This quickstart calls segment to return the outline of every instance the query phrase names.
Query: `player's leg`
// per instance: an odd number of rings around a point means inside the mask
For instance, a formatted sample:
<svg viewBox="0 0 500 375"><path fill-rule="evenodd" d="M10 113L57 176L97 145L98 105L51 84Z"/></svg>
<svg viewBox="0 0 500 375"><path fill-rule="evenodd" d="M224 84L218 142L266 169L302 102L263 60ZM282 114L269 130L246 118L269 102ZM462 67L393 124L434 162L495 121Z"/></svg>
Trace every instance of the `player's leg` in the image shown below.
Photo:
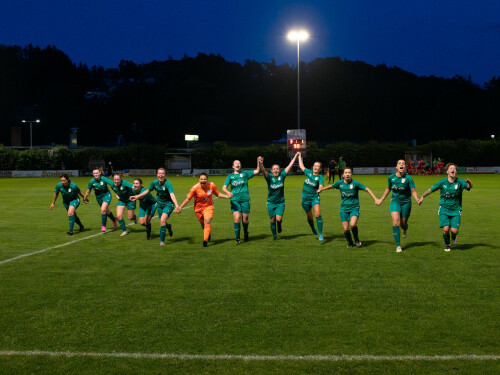
<svg viewBox="0 0 500 375"><path fill-rule="evenodd" d="M312 209L311 201L306 200L302 198L301 204L304 211L305 211L308 223L314 235L317 235L318 233L316 230L314 223Z"/></svg>
<svg viewBox="0 0 500 375"><path fill-rule="evenodd" d="M361 247L362 245L361 241L359 239L357 223L359 216L359 212L353 211L355 212L351 212L351 216L349 222L354 239L355 244L357 247Z"/></svg>
<svg viewBox="0 0 500 375"><path fill-rule="evenodd" d="M204 237L203 246L206 247L211 236L211 222L213 215L213 207L207 207L203 212L202 221L203 219L204 227Z"/></svg>
<svg viewBox="0 0 500 375"><path fill-rule="evenodd" d="M313 201L313 208L316 219L317 229L318 227L318 232L319 238L318 236L319 241L323 241L323 220L321 214L319 199Z"/></svg>
<svg viewBox="0 0 500 375"><path fill-rule="evenodd" d="M451 241L452 245L456 245L457 240L457 236L459 231L460 222L461 218L461 213L460 215L452 216L450 222Z"/></svg>
<svg viewBox="0 0 500 375"><path fill-rule="evenodd" d="M121 229L122 229L122 234L120 235L126 235L128 234L126 226L125 221L123 218L124 213L126 208L126 204L123 202L119 200L117 204L116 212L117 212L116 216Z"/></svg>
<svg viewBox="0 0 500 375"><path fill-rule="evenodd" d="M67 234L72 235L75 221L75 213L76 209L74 206L68 205L66 208L67 210L69 226L69 231L68 229Z"/></svg>
<svg viewBox="0 0 500 375"><path fill-rule="evenodd" d="M396 245L396 252L401 252L402 250L400 240L400 234L401 216L400 212L396 210L392 211L392 205L391 207L391 212L390 212L392 220L392 229L393 237L395 241Z"/></svg>
<svg viewBox="0 0 500 375"><path fill-rule="evenodd" d="M439 225L443 230L443 239L445 243L445 251L450 251L450 243L451 245L450 233L451 217L447 215L439 213Z"/></svg>
<svg viewBox="0 0 500 375"><path fill-rule="evenodd" d="M233 215L234 221L234 228L236 244L239 245L240 243L241 220L242 216L242 210L241 205L237 202L235 202L231 201L231 211Z"/></svg>
<svg viewBox="0 0 500 375"><path fill-rule="evenodd" d="M135 201L133 202L129 201L127 204L127 211L128 219L132 221L134 221L135 224L137 224L137 217L135 213L136 206L136 202Z"/></svg>
<svg viewBox="0 0 500 375"><path fill-rule="evenodd" d="M244 240L248 242L249 236L248 230L249 224L250 203L250 201L246 201L248 202L242 202L241 204L241 208L242 222L244 233Z"/></svg>
<svg viewBox="0 0 500 375"><path fill-rule="evenodd" d="M348 243L347 247L353 247L354 245L349 227L349 218L348 214L346 215L341 212L341 222L343 229L344 235Z"/></svg>
<svg viewBox="0 0 500 375"><path fill-rule="evenodd" d="M277 232L280 233L282 232L282 224L285 207L285 203L280 203L276 205L275 212L276 218Z"/></svg>

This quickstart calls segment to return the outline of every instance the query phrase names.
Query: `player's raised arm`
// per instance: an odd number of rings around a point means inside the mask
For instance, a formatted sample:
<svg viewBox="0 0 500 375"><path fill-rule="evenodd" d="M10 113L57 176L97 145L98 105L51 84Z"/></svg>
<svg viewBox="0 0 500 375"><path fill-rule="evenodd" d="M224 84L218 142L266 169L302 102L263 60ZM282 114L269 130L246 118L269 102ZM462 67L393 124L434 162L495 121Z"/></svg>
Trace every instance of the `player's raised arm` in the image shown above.
<svg viewBox="0 0 500 375"><path fill-rule="evenodd" d="M469 181L471 180L467 178L466 180L465 178L465 182L468 183L469 186L468 189L469 190L473 188L473 185L471 181Z"/></svg>
<svg viewBox="0 0 500 375"><path fill-rule="evenodd" d="M151 190L147 189L146 190L139 194L132 196L129 197L130 202L131 201L134 201L140 199L149 193L151 192L149 191Z"/></svg>
<svg viewBox="0 0 500 375"><path fill-rule="evenodd" d="M296 160L298 156L299 154L300 156L300 152L297 152L292 159L289 164L285 169L286 174L288 174Z"/></svg>
<svg viewBox="0 0 500 375"><path fill-rule="evenodd" d="M261 156L260 155L257 159L257 164L256 168L253 172L254 175L256 175L260 173L260 165L259 167L260 162L263 162L263 157Z"/></svg>
<svg viewBox="0 0 500 375"><path fill-rule="evenodd" d="M263 162L263 158L261 158L261 160L259 162L259 166L260 170L262 173L265 179L267 180L268 176L268 173L265 168Z"/></svg>
<svg viewBox="0 0 500 375"><path fill-rule="evenodd" d="M304 171L306 169L303 162L302 155L301 153L298 153L299 166L302 171Z"/></svg>
<svg viewBox="0 0 500 375"><path fill-rule="evenodd" d="M318 190L316 191L319 195L322 191L332 189L333 187L333 185L330 185L326 186L320 186Z"/></svg>
<svg viewBox="0 0 500 375"><path fill-rule="evenodd" d="M374 200L375 204L380 205L381 202L380 201L368 187L367 186L365 190Z"/></svg>

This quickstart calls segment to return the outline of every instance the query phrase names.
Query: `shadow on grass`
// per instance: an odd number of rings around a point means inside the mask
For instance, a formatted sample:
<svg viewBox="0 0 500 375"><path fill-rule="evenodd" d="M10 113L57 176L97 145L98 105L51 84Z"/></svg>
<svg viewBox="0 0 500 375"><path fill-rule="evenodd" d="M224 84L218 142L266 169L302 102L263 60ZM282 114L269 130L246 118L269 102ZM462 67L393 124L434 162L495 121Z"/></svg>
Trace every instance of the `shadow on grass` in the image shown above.
<svg viewBox="0 0 500 375"><path fill-rule="evenodd" d="M367 241L361 240L362 244L362 247L368 247L372 245L379 244L384 244L393 245L395 248L395 243L393 242L384 241L374 240L365 240Z"/></svg>
<svg viewBox="0 0 500 375"><path fill-rule="evenodd" d="M471 244L473 243L469 244L458 244L454 246L452 246L452 250L460 251L464 251L474 249L478 247L486 247L491 248L495 248L497 247L491 244L479 243Z"/></svg>
<svg viewBox="0 0 500 375"><path fill-rule="evenodd" d="M437 246L436 242L433 242L427 241L425 242L412 242L408 244L403 247L404 250L416 247L421 247L431 245Z"/></svg>

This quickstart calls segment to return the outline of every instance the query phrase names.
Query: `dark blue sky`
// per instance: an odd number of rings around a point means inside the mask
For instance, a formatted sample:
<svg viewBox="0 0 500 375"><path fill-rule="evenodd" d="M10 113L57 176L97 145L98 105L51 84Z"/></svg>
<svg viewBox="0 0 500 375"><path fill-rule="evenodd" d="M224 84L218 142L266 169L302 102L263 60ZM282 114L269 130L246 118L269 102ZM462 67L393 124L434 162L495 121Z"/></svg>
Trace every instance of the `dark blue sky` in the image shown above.
<svg viewBox="0 0 500 375"><path fill-rule="evenodd" d="M350 60L360 60L372 64L384 63L390 66L397 66L420 75L451 77L455 75L472 76L473 81L481 84L500 74L500 0L416 0L351 0L289 1L189 0L3 0L0 4L0 44L23 46L30 43L41 46L54 45L69 55L72 61L115 68L121 59L133 60L138 63L167 59L170 54L175 60L185 55L196 56L198 52L221 54L226 60L244 63L246 59L269 62L273 58L280 64L286 62L296 64L296 46L284 37L289 29L299 26L306 28L314 36L301 46L301 60L310 61L317 57L337 56Z"/></svg>

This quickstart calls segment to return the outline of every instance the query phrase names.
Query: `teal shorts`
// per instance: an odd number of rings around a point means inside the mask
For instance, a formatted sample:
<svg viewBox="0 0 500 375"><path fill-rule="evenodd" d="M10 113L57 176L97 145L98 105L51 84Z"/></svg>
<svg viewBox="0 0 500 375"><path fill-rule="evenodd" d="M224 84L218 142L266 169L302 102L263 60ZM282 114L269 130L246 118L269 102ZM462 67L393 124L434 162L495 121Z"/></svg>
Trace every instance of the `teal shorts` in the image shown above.
<svg viewBox="0 0 500 375"><path fill-rule="evenodd" d="M103 196L99 197L96 197L96 200L100 207L104 203L108 203L108 206L111 203L112 197L110 193L109 192Z"/></svg>
<svg viewBox="0 0 500 375"><path fill-rule="evenodd" d="M359 219L360 214L360 210L361 209L357 208L350 211L340 211L340 216L341 222L350 221L351 218L354 217L358 217Z"/></svg>
<svg viewBox="0 0 500 375"><path fill-rule="evenodd" d="M169 216L172 212L174 208L174 206L172 202L161 204L157 202L156 207L157 207L158 215L161 218L162 215L165 214Z"/></svg>
<svg viewBox="0 0 500 375"><path fill-rule="evenodd" d="M136 208L136 203L134 200L133 202L131 201L125 202L121 200L118 200L117 206L126 206L127 208L127 210L135 210Z"/></svg>
<svg viewBox="0 0 500 375"><path fill-rule="evenodd" d="M156 203L151 205L146 208L143 208L140 204L139 207L139 217L141 218L147 216L155 217L154 216L155 214L157 209L157 205Z"/></svg>
<svg viewBox="0 0 500 375"><path fill-rule="evenodd" d="M439 227L442 228L446 226L450 226L452 228L459 229L460 224L461 220L461 212L457 215L456 215L439 214Z"/></svg>
<svg viewBox="0 0 500 375"><path fill-rule="evenodd" d="M249 214L250 212L250 201L237 202L231 200L231 212L241 212L245 214Z"/></svg>
<svg viewBox="0 0 500 375"><path fill-rule="evenodd" d="M270 219L271 218L277 215L282 217L284 213L285 207L285 203L277 203L267 202L267 208Z"/></svg>
<svg viewBox="0 0 500 375"><path fill-rule="evenodd" d="M409 218L411 211L412 206L411 201L405 204L399 203L392 200L391 199L390 206L390 212L396 212L400 213L402 219L403 218Z"/></svg>
<svg viewBox="0 0 500 375"><path fill-rule="evenodd" d="M80 203L80 199L78 198L74 200L73 200L68 203L67 203L63 201L63 204L66 210L69 210L70 205L71 206L75 207L75 209L79 207Z"/></svg>
<svg viewBox="0 0 500 375"><path fill-rule="evenodd" d="M303 208L305 212L310 212L315 205L320 205L320 197L318 196L313 199L303 198L301 203Z"/></svg>

